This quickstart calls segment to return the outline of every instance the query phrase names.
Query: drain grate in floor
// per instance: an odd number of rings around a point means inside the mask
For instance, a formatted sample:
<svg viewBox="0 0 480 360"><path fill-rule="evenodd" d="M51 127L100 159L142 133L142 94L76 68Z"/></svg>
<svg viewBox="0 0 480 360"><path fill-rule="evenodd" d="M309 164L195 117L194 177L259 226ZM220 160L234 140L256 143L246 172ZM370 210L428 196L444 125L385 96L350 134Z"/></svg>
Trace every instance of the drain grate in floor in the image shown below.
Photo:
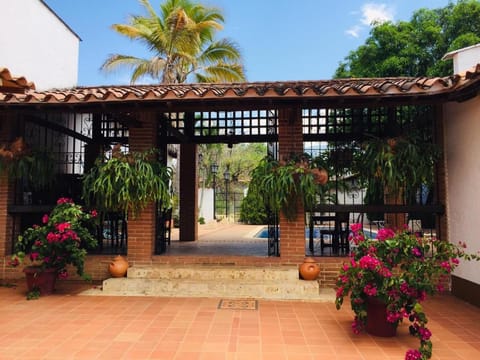
<svg viewBox="0 0 480 360"><path fill-rule="evenodd" d="M218 309L243 310L257 310L258 308L258 300L248 299L221 299L218 305Z"/></svg>

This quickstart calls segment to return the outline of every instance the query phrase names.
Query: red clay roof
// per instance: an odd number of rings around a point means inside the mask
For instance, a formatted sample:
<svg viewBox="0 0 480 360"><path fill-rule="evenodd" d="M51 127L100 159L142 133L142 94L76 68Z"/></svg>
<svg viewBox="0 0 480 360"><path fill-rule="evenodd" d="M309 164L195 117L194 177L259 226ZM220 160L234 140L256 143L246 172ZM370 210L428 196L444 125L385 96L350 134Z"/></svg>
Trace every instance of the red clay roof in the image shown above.
<svg viewBox="0 0 480 360"><path fill-rule="evenodd" d="M416 78L388 78L338 79L322 81L257 82L249 83L230 83L226 84L210 83L116 86L76 87L77 88L42 91L29 90L24 93L16 93L0 92L0 105L29 104L77 104L115 102L150 101L172 101L184 99L214 99L247 99L262 98L309 99L330 98L377 97L400 98L404 96L415 97L453 94L476 85L480 86L480 63L476 67L464 73L445 77L428 78L424 77Z"/></svg>
<svg viewBox="0 0 480 360"><path fill-rule="evenodd" d="M25 77L13 77L8 69L0 66L0 100L2 97L2 93L13 92L24 92L27 90L34 90L35 86L33 82L27 81Z"/></svg>

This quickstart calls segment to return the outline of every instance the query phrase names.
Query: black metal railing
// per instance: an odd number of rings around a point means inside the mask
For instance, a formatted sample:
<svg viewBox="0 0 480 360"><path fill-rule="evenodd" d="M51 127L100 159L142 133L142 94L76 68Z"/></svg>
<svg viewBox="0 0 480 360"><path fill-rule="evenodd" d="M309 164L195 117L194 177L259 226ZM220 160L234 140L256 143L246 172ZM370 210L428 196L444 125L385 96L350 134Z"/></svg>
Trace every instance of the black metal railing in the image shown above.
<svg viewBox="0 0 480 360"><path fill-rule="evenodd" d="M88 251L89 253L96 254L117 254L126 255L128 247L128 221L124 214L118 213L106 213L100 215L100 222L96 229L98 245L96 249Z"/></svg>
<svg viewBox="0 0 480 360"><path fill-rule="evenodd" d="M306 226L305 237L306 241L305 252L306 256L350 256L351 246L349 239L351 233L350 225L354 223L360 223L366 237L374 239L379 229L385 227L387 223L396 220L399 227L406 226L410 231L428 239L442 239L440 220L444 213L444 205L318 205L315 210L306 214Z"/></svg>

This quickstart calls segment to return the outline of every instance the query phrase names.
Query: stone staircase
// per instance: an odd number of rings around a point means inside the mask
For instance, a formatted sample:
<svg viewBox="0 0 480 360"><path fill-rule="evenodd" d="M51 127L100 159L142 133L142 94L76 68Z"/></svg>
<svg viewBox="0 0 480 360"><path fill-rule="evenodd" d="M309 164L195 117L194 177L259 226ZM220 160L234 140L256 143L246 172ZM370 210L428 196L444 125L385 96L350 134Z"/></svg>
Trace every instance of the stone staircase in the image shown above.
<svg viewBox="0 0 480 360"><path fill-rule="evenodd" d="M322 301L333 301L335 294L332 288L321 288L318 281L307 281L299 279L298 268L295 266L263 267L207 265L186 265L182 266L162 265L153 265L151 266L135 266L128 269L127 277L119 278L110 278L103 281L102 294L107 295L136 296L196 297L248 298L261 299L272 299Z"/></svg>

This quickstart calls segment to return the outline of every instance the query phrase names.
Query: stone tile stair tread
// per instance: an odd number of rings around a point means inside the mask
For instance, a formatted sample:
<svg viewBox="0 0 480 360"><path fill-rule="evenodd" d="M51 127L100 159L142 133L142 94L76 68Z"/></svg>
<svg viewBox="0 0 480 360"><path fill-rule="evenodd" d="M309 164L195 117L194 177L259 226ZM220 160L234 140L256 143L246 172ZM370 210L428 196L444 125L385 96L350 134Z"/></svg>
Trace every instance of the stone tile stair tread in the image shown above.
<svg viewBox="0 0 480 360"><path fill-rule="evenodd" d="M264 268L258 267L233 267L211 266L147 266L145 267L133 267L129 269L127 274L128 278L170 279L186 279L191 278L196 279L231 280L236 279L251 280L294 280L298 278L298 267L294 266L288 266Z"/></svg>
<svg viewBox="0 0 480 360"><path fill-rule="evenodd" d="M193 297L232 297L272 299L291 299L317 301L334 301L334 292L332 289L320 288L318 281L307 281L298 279L295 281L281 282L274 280L252 281L245 281L241 279L224 282L213 279L209 280L179 279L144 279L112 278L104 281L103 292L101 295L148 296Z"/></svg>

